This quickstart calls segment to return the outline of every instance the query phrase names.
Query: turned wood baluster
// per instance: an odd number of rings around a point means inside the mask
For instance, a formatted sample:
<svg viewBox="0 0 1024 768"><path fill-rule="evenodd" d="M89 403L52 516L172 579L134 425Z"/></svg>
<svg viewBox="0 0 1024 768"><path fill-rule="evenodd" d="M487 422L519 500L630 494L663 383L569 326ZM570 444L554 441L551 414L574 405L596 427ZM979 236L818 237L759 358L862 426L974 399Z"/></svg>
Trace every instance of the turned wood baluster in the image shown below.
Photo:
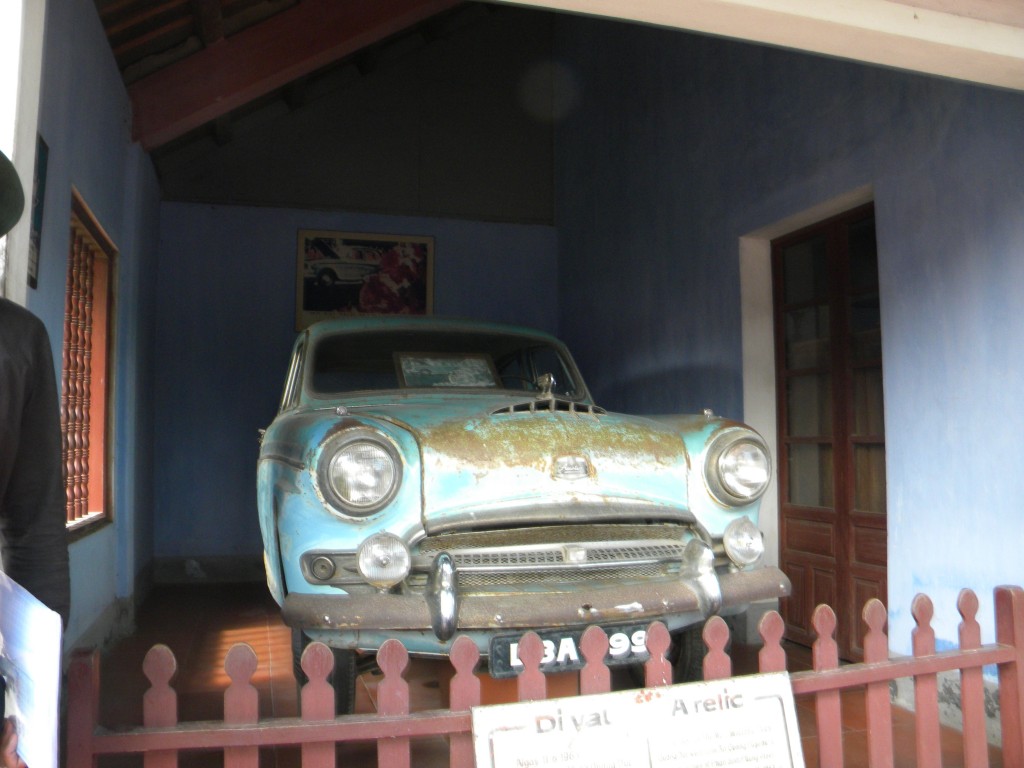
<svg viewBox="0 0 1024 768"><path fill-rule="evenodd" d="M76 235L69 255L66 282L65 309L62 350L60 415L62 436L62 461L64 480L66 489L71 476L72 458L71 419L71 375L73 354L72 350L74 294L73 288L75 252L79 246L79 240ZM73 506L74 500L69 498L66 501L66 522L73 522L74 518Z"/></svg>
<svg viewBox="0 0 1024 768"><path fill-rule="evenodd" d="M377 654L377 662L384 676L378 687L378 712L382 715L404 715L409 713L409 686L403 675L408 663L409 658L407 650L397 639L392 638L384 642ZM410 741L408 737L392 737L378 740L378 764L380 768L410 768Z"/></svg>
<svg viewBox="0 0 1024 768"><path fill-rule="evenodd" d="M245 643L237 643L230 649L225 659L224 668L231 682L224 694L224 722L231 724L244 724L257 723L259 718L258 690L250 683L258 665L257 657L252 647ZM243 747L226 747L224 751L224 768L258 768L259 760L259 746L245 746Z"/></svg>
<svg viewBox="0 0 1024 768"><path fill-rule="evenodd" d="M963 744L965 768L985 768L988 764L987 741L976 736L971 738L971 734L984 734L986 730L986 718L984 708L984 695L983 670L978 667L961 670L961 705L963 716ZM980 647L981 643L980 627L976 619L979 603L978 599L974 592L965 588L959 594L957 606L962 619L959 628L959 640L960 650L972 650Z"/></svg>
<svg viewBox="0 0 1024 768"><path fill-rule="evenodd" d="M1008 768L1024 768L1024 590L1018 586L1000 586L995 589L996 637L998 643L1012 647L1015 653L1014 661L999 665L999 690L1003 763Z"/></svg>
<svg viewBox="0 0 1024 768"><path fill-rule="evenodd" d="M176 660L170 648L162 643L152 647L144 658L143 672L152 685L145 693L143 699L143 724L147 727L173 727L178 724L177 703L177 694L170 685L170 681L176 672ZM160 750L146 753L144 757L144 768L175 768L178 764L178 750Z"/></svg>
<svg viewBox="0 0 1024 768"><path fill-rule="evenodd" d="M891 768L894 759L893 744L891 698L888 680L867 684L865 692L869 765L873 768ZM876 597L866 603L862 612L862 619L869 629L864 637L864 661L868 664L888 661L888 639L885 631L887 619L887 612L884 605Z"/></svg>
<svg viewBox="0 0 1024 768"><path fill-rule="evenodd" d="M74 260L73 289L74 303L71 322L72 334L72 369L69 408L70 464L68 469L67 486L72 518L77 519L82 516L82 508L80 496L81 456L83 443L82 424L83 385L82 374L82 367L84 360L83 313L84 265L86 250L84 241L80 241Z"/></svg>
<svg viewBox="0 0 1024 768"><path fill-rule="evenodd" d="M728 626L723 618L719 616L712 616L705 625L702 634L702 640L708 650L703 660L703 676L704 680L726 679L732 675L732 664L731 659L726 651L726 646L729 640L730 634Z"/></svg>
<svg viewBox="0 0 1024 768"><path fill-rule="evenodd" d="M582 695L605 693L611 691L611 680L610 671L606 663L609 646L607 633L599 627L591 626L586 629L581 639L580 644L582 655L586 662L584 668L580 674L580 691Z"/></svg>
<svg viewBox="0 0 1024 768"><path fill-rule="evenodd" d="M523 664L523 669L517 677L518 701L534 701L546 699L547 695L545 678L539 667L543 654L543 644L539 636L534 632L527 632L520 640L518 648L518 655Z"/></svg>
<svg viewBox="0 0 1024 768"><path fill-rule="evenodd" d="M333 669L334 661L330 648L320 642L313 642L306 647L300 660L300 665L308 680L300 691L301 719L307 721L333 720L335 716L334 688L326 681ZM331 742L316 742L301 744L301 758L303 768L335 768L335 745Z"/></svg>
<svg viewBox="0 0 1024 768"><path fill-rule="evenodd" d="M671 636L664 624L660 622L654 622L647 628L647 647L650 657L645 664L645 686L649 688L672 685L672 669L671 664L666 657L671 644Z"/></svg>
<svg viewBox="0 0 1024 768"><path fill-rule="evenodd" d="M81 388L80 459L77 492L79 517L86 517L90 512L89 495L90 453L91 439L90 430L91 418L92 336L94 260L91 251L87 251L83 266L84 274L83 278L84 304L82 322L81 377Z"/></svg>
<svg viewBox="0 0 1024 768"><path fill-rule="evenodd" d="M474 672L481 656L475 642L465 636L461 636L453 642L450 659L455 672L450 683L449 707L453 711L467 711L481 703L481 682ZM472 734L468 732L452 734L450 738L450 768L473 768L475 759Z"/></svg>
<svg viewBox="0 0 1024 768"><path fill-rule="evenodd" d="M827 690L815 693L815 711L818 736L819 764L822 768L843 768L841 707L839 690ZM837 624L835 613L828 605L822 604L816 608L811 621L817 637L812 647L812 664L815 671L829 670L838 668L838 650L834 635Z"/></svg>
<svg viewBox="0 0 1024 768"><path fill-rule="evenodd" d="M762 646L758 654L758 669L760 673L783 672L787 671L787 660L782 644L785 626L780 614L776 611L771 611L763 615L758 625L758 631L762 641Z"/></svg>
<svg viewBox="0 0 1024 768"><path fill-rule="evenodd" d="M917 765L923 768L941 768L940 731L938 712L937 676L933 674L918 674L914 679L915 719L915 736ZM935 654L935 634L931 624L934 613L932 601L926 595L918 594L912 604L912 614L917 625L912 632L912 649L914 657L923 657Z"/></svg>

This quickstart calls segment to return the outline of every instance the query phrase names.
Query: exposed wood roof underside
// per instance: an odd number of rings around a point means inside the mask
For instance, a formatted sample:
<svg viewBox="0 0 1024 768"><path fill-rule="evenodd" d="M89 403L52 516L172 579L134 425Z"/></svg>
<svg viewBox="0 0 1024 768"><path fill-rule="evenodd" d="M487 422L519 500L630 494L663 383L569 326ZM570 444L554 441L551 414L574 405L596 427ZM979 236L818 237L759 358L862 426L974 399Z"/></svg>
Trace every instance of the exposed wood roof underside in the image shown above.
<svg viewBox="0 0 1024 768"><path fill-rule="evenodd" d="M300 98L302 80L313 73L360 54L367 61L375 47L411 32L428 33L439 17L460 4L456 0L200 0L96 0L99 12L133 105L133 135L147 150L155 150L205 125L221 132L231 113L288 87L287 99Z"/></svg>
<svg viewBox="0 0 1024 768"><path fill-rule="evenodd" d="M460 14L488 6L456 0L96 0L97 8L133 103L134 137L151 152L199 133L229 136L232 116L272 99L301 100L304 80L326 68L353 61L362 69L370 67L381 51L412 35L429 40L457 22ZM1024 91L1024 6L1017 0L859 0L855 3L832 0L517 0L516 4L625 19L777 45Z"/></svg>

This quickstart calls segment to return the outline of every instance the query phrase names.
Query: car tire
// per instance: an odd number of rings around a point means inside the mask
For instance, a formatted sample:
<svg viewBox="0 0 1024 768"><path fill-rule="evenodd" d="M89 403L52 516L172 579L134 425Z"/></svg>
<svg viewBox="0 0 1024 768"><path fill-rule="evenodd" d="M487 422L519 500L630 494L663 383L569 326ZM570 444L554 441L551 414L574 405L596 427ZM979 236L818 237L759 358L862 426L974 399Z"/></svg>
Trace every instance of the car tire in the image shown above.
<svg viewBox="0 0 1024 768"><path fill-rule="evenodd" d="M331 648L334 659L334 667L328 679L334 690L335 710L336 715L351 714L354 710L356 674L356 652L351 650ZM292 629L292 640L293 673L298 686L301 701L301 688L309 680L301 668L301 657L306 647L312 640L299 629Z"/></svg>
<svg viewBox="0 0 1024 768"><path fill-rule="evenodd" d="M703 663L707 650L703 638L703 625L698 625L673 634L673 643L672 647L673 683L683 683L699 681L703 680Z"/></svg>

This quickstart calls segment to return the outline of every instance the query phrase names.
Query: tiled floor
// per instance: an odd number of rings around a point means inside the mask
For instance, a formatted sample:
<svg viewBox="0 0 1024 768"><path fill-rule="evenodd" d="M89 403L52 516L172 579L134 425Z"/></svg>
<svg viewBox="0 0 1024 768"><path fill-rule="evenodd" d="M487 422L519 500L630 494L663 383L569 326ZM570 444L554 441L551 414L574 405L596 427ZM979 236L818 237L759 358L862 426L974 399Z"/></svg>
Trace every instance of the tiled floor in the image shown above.
<svg viewBox="0 0 1024 768"><path fill-rule="evenodd" d="M154 592L137 614L137 632L104 654L101 671L101 724L107 727L141 725L141 700L148 683L141 670L145 654L156 642L168 645L177 659L177 674L173 682L179 698L179 719L184 720L222 719L222 694L229 681L222 671L225 654L236 642L250 643L260 661L253 682L260 692L260 717L293 716L298 714L296 686L292 676L290 633L280 620L278 609L262 584L160 588ZM842 694L845 767L866 766L866 726L862 692L853 691ZM412 690L412 709L430 709L440 707L441 685L437 682L437 662L414 661L407 676ZM897 766L914 765L913 715L894 708L894 738ZM797 712L807 768L817 768L817 738L812 701L797 699ZM373 745L351 745L339 749L338 765L353 768L378 765ZM445 742L437 740L414 747L414 765L427 767L448 765ZM261 768L292 768L300 765L296 749L282 749L261 752ZM963 765L960 737L955 731L945 731L942 737L943 767L954 768ZM375 676L366 674L357 690L356 711L373 712ZM756 648L733 647L734 670L739 674L756 671ZM205 768L224 764L219 753L183 755L180 765L184 768ZM787 648L790 672L811 668L809 651L798 646ZM140 758L103 758L99 765L114 768L142 765ZM991 750L990 766L1001 767L999 751Z"/></svg>

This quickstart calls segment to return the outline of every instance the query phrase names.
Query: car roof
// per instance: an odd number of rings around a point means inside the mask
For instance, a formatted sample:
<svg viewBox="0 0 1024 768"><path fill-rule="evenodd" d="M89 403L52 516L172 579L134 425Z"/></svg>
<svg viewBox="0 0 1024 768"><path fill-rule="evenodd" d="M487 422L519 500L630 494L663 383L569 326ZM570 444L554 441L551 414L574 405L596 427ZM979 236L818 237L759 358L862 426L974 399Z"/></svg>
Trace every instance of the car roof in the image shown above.
<svg viewBox="0 0 1024 768"><path fill-rule="evenodd" d="M349 332L414 330L419 331L435 330L441 332L469 331L499 333L528 336L549 341L561 345L560 341L553 334L534 328L518 325L442 316L404 315L360 315L320 321L310 326L308 332L313 339L327 335Z"/></svg>

